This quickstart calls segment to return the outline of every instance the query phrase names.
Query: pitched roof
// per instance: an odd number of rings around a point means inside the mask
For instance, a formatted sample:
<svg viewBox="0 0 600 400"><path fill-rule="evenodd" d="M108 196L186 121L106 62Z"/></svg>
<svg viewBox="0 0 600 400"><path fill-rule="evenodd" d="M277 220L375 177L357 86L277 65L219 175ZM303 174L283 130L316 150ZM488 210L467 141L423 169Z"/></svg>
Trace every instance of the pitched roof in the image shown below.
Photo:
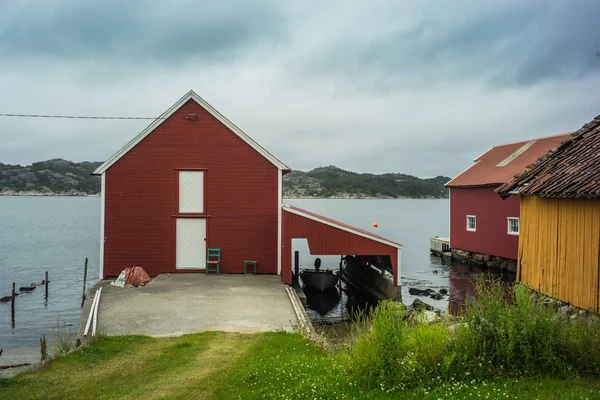
<svg viewBox="0 0 600 400"><path fill-rule="evenodd" d="M496 191L503 197L507 197L512 194L533 195L552 197L577 197L600 198L600 115L576 132L565 142L539 159L525 171L500 187Z"/></svg>
<svg viewBox="0 0 600 400"><path fill-rule="evenodd" d="M447 187L495 186L506 183L532 163L539 157L558 145L569 137L569 133L557 135L500 145L492 148L474 160L475 164L456 177L446 184Z"/></svg>
<svg viewBox="0 0 600 400"><path fill-rule="evenodd" d="M337 221L332 219L288 204L282 204L283 210L299 215L348 232L385 244L392 247L401 248L404 246L399 243L395 242L363 229Z"/></svg>
<svg viewBox="0 0 600 400"><path fill-rule="evenodd" d="M289 168L266 150L203 99L191 89L188 93L162 114L134 138L97 168L91 175L99 175L103 173L159 126L165 120L191 99L197 103L222 123L251 147L257 151L279 169L286 171L291 170Z"/></svg>

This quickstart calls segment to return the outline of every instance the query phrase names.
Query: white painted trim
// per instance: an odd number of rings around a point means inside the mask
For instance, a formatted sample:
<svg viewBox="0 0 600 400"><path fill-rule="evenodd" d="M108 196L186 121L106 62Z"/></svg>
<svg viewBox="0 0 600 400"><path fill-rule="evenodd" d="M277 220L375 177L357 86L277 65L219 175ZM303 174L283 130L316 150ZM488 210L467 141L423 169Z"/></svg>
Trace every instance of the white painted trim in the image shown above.
<svg viewBox="0 0 600 400"><path fill-rule="evenodd" d="M92 173L98 175L103 173L159 126L164 120L172 115L188 101L192 99L222 123L245 142L273 164L279 169L286 170L290 169L284 164L263 148L239 128L220 113L192 90L191 90L149 125L145 129L107 160Z"/></svg>
<svg viewBox="0 0 600 400"><path fill-rule="evenodd" d="M106 173L101 173L101 182L100 205L100 242L99 265L99 279L103 279L105 277L104 272L104 253L105 231L105 203L106 181Z"/></svg>
<svg viewBox="0 0 600 400"><path fill-rule="evenodd" d="M472 232L476 232L477 226L476 216L474 215L467 215L466 218L466 230ZM475 219L475 229L470 229L469 226L469 218L471 217Z"/></svg>
<svg viewBox="0 0 600 400"><path fill-rule="evenodd" d="M395 278L396 286L401 286L401 248L398 248L397 263L397 275Z"/></svg>
<svg viewBox="0 0 600 400"><path fill-rule="evenodd" d="M449 188L449 227L448 238L448 242L451 248L451 237L452 219L451 194L452 188Z"/></svg>
<svg viewBox="0 0 600 400"><path fill-rule="evenodd" d="M283 171L280 169L278 169L278 198L277 202L278 214L277 221L278 219L277 245L278 243L277 254L277 274L281 276L282 268L282 208L283 204L282 199L282 189Z"/></svg>
<svg viewBox="0 0 600 400"><path fill-rule="evenodd" d="M359 236L399 249L403 247L401 244L395 243L388 240L366 234L362 232L355 230L345 226L336 224L330 221L324 220L315 216L291 208L287 205L283 204L282 207L285 211L293 213L315 221Z"/></svg>
<svg viewBox="0 0 600 400"><path fill-rule="evenodd" d="M520 232L520 218L518 217L507 217L507 234L513 236L519 236ZM510 227L510 220L517 220L518 222L519 232L511 232Z"/></svg>
<svg viewBox="0 0 600 400"><path fill-rule="evenodd" d="M454 180L455 180L463 174L475 166L484 155L488 152L494 148L491 148L489 149L478 157L473 160L473 162L474 164L468 167L460 173L457 175L444 185L445 187L449 187Z"/></svg>
<svg viewBox="0 0 600 400"><path fill-rule="evenodd" d="M496 147L498 147L499 146L495 146L490 148L480 155L473 160L474 163L476 163L480 161L483 156Z"/></svg>

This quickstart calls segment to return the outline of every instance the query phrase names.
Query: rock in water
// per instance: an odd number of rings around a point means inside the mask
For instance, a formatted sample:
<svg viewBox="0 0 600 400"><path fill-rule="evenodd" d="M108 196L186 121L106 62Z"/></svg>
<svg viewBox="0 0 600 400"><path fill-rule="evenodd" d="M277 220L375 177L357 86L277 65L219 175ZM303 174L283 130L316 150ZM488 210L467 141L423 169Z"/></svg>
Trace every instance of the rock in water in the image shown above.
<svg viewBox="0 0 600 400"><path fill-rule="evenodd" d="M412 295L423 296L427 296L430 294L428 290L423 290L415 288L409 288L409 294Z"/></svg>
<svg viewBox="0 0 600 400"><path fill-rule="evenodd" d="M443 298L442 294L438 293L434 293L429 297L435 300L441 300Z"/></svg>
<svg viewBox="0 0 600 400"><path fill-rule="evenodd" d="M424 308L425 310L432 311L435 309L430 305L426 303L425 303L419 299L415 299L411 306L414 309L420 309Z"/></svg>
<svg viewBox="0 0 600 400"><path fill-rule="evenodd" d="M439 290L439 293L443 295L444 295L448 294L448 290L443 288Z"/></svg>
<svg viewBox="0 0 600 400"><path fill-rule="evenodd" d="M4 302L8 302L11 301L12 297L10 296L7 296L0 298L0 303Z"/></svg>
<svg viewBox="0 0 600 400"><path fill-rule="evenodd" d="M36 287L34 286L24 286L19 288L19 291L24 292L29 292L35 290Z"/></svg>

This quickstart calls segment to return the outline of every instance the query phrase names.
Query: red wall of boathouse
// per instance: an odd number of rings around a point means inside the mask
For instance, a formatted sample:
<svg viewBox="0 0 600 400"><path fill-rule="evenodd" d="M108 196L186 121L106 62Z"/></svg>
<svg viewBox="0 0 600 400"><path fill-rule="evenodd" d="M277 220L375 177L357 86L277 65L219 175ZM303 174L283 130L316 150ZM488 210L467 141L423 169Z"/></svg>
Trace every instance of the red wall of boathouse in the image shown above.
<svg viewBox="0 0 600 400"><path fill-rule="evenodd" d="M127 266L141 265L151 276L175 271L176 231L176 216L178 212L178 169L205 169L205 211L207 223L207 247L221 247L221 273L242 273L244 260L258 260L257 271L261 273L277 273L278 175L280 170L194 101L190 100L178 110L106 171L105 212L104 276L116 276ZM188 112L196 114L197 120L187 120Z"/></svg>
<svg viewBox="0 0 600 400"><path fill-rule="evenodd" d="M507 217L519 217L519 196L511 196L503 201L494 191L497 187L450 187L450 244L451 248L512 259L517 259L518 249L518 235L508 235ZM476 215L476 232L467 231L467 215Z"/></svg>
<svg viewBox="0 0 600 400"><path fill-rule="evenodd" d="M292 262L293 256L292 239L307 239L308 244L311 255L389 255L393 266L394 276L396 276L398 269L398 248L340 229L288 211L284 207L282 218L282 276L285 284L292 284ZM299 268L309 267L304 265ZM338 224L342 223L334 221Z"/></svg>

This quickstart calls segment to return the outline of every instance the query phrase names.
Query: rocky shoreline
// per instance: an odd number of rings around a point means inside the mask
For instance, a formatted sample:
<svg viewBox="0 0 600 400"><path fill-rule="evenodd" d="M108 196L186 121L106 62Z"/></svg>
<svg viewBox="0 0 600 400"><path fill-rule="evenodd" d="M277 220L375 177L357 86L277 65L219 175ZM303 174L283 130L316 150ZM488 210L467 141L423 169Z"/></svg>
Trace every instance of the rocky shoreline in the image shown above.
<svg viewBox="0 0 600 400"><path fill-rule="evenodd" d="M58 196L81 197L90 197L99 196L99 193L93 194L89 194L84 192L78 191L73 189L69 191L61 192L56 193L52 191L46 191L42 192L36 191L18 191L6 190L0 191L0 196L53 196Z"/></svg>
<svg viewBox="0 0 600 400"><path fill-rule="evenodd" d="M411 199L445 199L445 197L397 197L383 196L379 197L357 194L342 193L331 196L325 197L298 195L290 195L284 194L282 198L287 199L364 199ZM81 191L74 190L63 192L58 192L46 191L42 192L38 191L21 191L5 190L0 192L0 196L67 196L76 197L80 196L85 197L89 197L100 196L100 193L89 194Z"/></svg>
<svg viewBox="0 0 600 400"><path fill-rule="evenodd" d="M283 196L284 199L379 199L377 200L386 199L447 199L447 197L423 196L425 197L413 197L401 196L395 197L383 195L379 196L372 196L364 194L344 193L337 193L333 195L329 196L322 196L308 195L296 194L284 193Z"/></svg>

